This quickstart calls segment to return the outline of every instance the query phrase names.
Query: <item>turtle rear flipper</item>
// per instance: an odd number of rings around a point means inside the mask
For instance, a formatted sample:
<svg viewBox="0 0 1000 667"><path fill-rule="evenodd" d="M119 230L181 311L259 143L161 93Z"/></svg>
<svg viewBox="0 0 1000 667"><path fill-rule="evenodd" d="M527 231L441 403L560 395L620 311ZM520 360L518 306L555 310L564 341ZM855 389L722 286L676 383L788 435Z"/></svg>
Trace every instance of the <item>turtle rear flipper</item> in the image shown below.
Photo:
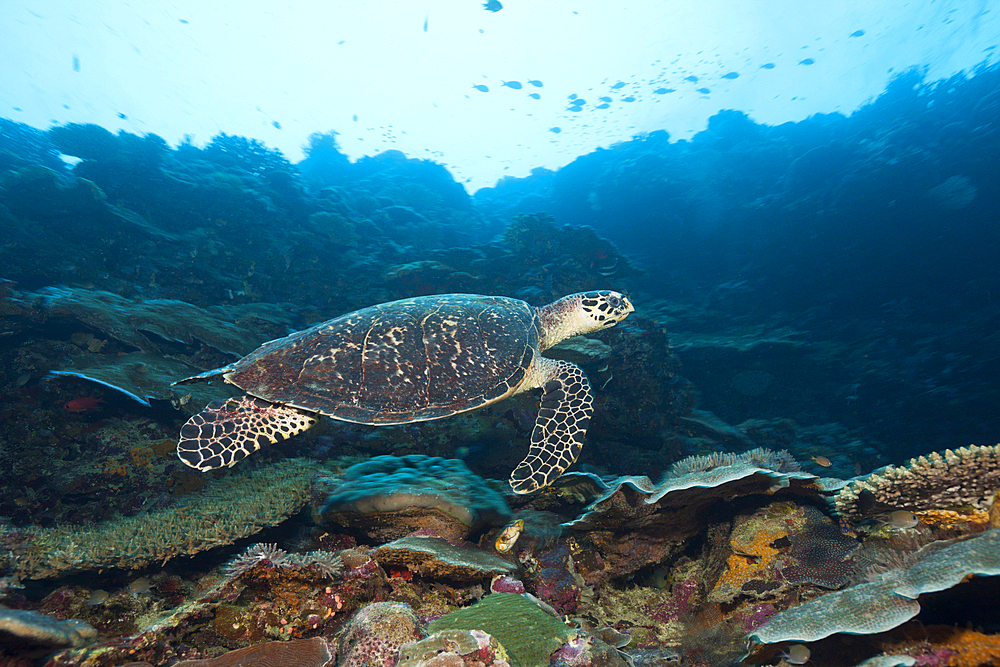
<svg viewBox="0 0 1000 667"><path fill-rule="evenodd" d="M237 399L215 400L200 412L192 416L182 427L177 448L178 457L187 465L202 471L233 465L269 442L273 444L302 432L315 424L316 419L310 415L293 408L273 404L266 401L248 396Z"/></svg>
<svg viewBox="0 0 1000 667"><path fill-rule="evenodd" d="M510 484L515 493L526 494L548 485L557 479L579 456L593 409L593 398L588 380L582 369L573 363L540 358L535 363L544 364L543 370L549 379L544 383L540 409L532 432L528 455L511 473Z"/></svg>

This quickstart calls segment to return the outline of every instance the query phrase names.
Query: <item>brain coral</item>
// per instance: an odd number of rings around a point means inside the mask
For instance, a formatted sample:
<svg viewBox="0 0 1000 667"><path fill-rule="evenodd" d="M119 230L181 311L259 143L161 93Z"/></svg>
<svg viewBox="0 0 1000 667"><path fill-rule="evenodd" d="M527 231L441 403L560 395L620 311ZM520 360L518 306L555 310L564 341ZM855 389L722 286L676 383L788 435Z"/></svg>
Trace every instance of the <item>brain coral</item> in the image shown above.
<svg viewBox="0 0 1000 667"><path fill-rule="evenodd" d="M331 522L344 526L360 528L381 542L396 539L419 529L428 529L448 539L462 539L485 525L504 525L513 516L503 497L472 472L459 460L417 455L398 457L385 454L351 467L342 476L320 478L315 482L313 504L318 522Z"/></svg>
<svg viewBox="0 0 1000 667"><path fill-rule="evenodd" d="M886 508L916 511L945 509L958 506L971 506L979 510L986 509L1000 486L1000 445L988 446L971 445L954 451L947 450L942 454L937 452L911 459L905 466L888 466L860 480L852 481L837 494L836 503L838 512L851 519L860 519L867 513L859 500L867 490L874 499L873 511Z"/></svg>

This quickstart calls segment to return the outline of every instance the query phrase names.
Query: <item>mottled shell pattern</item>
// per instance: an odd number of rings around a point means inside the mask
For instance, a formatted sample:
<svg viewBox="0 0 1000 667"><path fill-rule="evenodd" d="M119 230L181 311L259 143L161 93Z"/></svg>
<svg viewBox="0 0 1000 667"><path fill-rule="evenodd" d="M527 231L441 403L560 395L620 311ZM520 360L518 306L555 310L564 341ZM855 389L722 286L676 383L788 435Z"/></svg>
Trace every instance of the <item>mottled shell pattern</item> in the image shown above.
<svg viewBox="0 0 1000 667"><path fill-rule="evenodd" d="M341 420L367 424L394 424L434 419L474 409L507 398L522 384L538 350L541 326L535 309L525 302L505 297L454 294L411 298L365 308L265 345L224 370L225 379L252 395L271 402L312 411Z"/></svg>

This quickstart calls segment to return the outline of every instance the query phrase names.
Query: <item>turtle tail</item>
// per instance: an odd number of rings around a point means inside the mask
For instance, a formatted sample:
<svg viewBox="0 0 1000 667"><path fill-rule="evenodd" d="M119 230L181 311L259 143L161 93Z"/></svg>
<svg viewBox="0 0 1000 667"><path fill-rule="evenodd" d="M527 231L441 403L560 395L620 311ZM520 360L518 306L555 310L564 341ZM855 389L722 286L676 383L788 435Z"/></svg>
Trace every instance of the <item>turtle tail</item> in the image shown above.
<svg viewBox="0 0 1000 667"><path fill-rule="evenodd" d="M313 416L293 408L278 405L253 397L245 396L238 399L215 400L204 409L190 418L181 429L177 450L178 457L187 465L203 472L225 466L231 466L243 459L267 443L276 443L306 430L317 422Z"/></svg>
<svg viewBox="0 0 1000 667"><path fill-rule="evenodd" d="M554 482L579 457L593 410L593 397L588 378L580 367L568 361L557 361L545 359L543 363L550 379L544 384L540 408L532 434L528 454L511 474L510 483L514 492L520 494L530 493Z"/></svg>

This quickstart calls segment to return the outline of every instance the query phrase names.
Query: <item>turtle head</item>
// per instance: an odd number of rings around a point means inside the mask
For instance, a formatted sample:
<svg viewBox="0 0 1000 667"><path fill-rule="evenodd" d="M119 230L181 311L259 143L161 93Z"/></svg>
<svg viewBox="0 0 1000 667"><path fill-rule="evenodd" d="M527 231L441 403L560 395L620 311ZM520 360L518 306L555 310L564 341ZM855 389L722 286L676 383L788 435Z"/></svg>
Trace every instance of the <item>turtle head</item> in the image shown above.
<svg viewBox="0 0 1000 667"><path fill-rule="evenodd" d="M635 310L629 299L617 291L601 290L569 295L553 303L538 309L543 329L543 348L548 348L570 337L613 327Z"/></svg>
<svg viewBox="0 0 1000 667"><path fill-rule="evenodd" d="M630 313L634 312L634 308L630 301L625 296L618 292L606 290L601 290L579 294L580 300L580 309L587 319L591 323L585 332L600 330L612 327L627 317Z"/></svg>

